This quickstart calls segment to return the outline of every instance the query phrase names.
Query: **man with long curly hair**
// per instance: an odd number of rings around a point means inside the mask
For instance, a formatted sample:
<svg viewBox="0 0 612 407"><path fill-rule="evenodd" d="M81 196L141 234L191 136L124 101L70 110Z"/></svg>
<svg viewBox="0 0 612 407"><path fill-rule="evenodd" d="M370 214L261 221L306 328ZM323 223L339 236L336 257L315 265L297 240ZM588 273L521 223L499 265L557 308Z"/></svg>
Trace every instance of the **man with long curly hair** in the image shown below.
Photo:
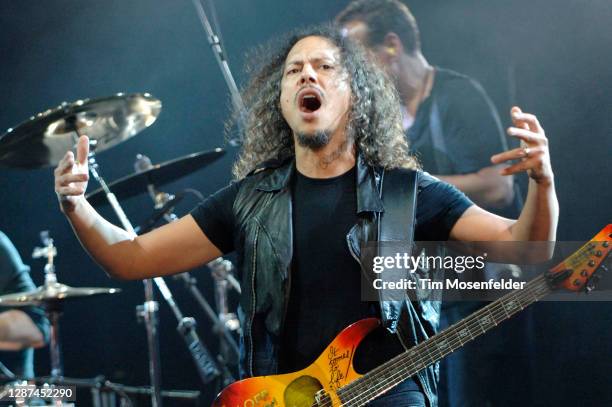
<svg viewBox="0 0 612 407"><path fill-rule="evenodd" d="M359 48L345 41L335 29L308 30L289 37L274 53L264 54L244 94L247 113L243 147L234 169L235 182L211 196L188 216L137 238L105 221L86 201L88 139L80 138L76 157L69 151L55 170L55 188L63 210L85 248L111 276L123 279L140 279L173 274L202 265L225 253L236 251L242 284L239 315L243 333L240 365L242 377L266 375L300 369L312 362L341 328L365 316L379 316L385 328L374 335L355 362L365 370L435 333L436 310L430 304L406 301L380 304L360 301L359 246L378 239L377 229L385 207L381 197L384 176L392 172L415 173L418 185L415 240L554 240L558 211L546 138L535 117L513 109L514 133L527 143L527 147L501 153L491 158L495 162L521 160L504 170L505 175L527 170L531 177L529 196L519 220L502 219L477 207L456 189L418 170L404 138L397 95L384 74L370 63ZM435 374L431 366L369 404L374 406L436 405Z"/></svg>

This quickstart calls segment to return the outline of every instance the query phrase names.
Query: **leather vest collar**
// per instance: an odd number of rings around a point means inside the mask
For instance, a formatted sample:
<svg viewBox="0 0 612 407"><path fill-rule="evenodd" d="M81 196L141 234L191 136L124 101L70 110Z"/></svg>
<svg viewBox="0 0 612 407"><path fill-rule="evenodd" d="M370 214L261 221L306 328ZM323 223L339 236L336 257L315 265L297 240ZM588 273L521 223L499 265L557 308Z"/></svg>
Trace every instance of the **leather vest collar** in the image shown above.
<svg viewBox="0 0 612 407"><path fill-rule="evenodd" d="M380 197L378 185L381 181L381 170L367 165L363 156L359 153L356 160L356 167L357 214L361 214L365 212L384 212L384 206ZM294 157L283 162L268 162L267 168L278 166L269 176L264 177L256 184L255 188L260 191L269 192L276 192L288 188L296 170L295 160Z"/></svg>

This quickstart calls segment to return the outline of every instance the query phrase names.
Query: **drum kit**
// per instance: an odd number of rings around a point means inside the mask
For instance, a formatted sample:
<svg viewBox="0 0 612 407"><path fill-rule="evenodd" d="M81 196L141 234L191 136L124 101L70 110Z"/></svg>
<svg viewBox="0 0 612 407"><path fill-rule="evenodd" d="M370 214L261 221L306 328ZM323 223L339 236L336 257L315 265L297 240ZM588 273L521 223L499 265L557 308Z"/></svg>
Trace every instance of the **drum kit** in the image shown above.
<svg viewBox="0 0 612 407"><path fill-rule="evenodd" d="M107 184L101 174L100 166L96 160L97 154L113 147L134 136L154 123L162 108L161 101L148 94L120 94L109 97L65 103L38 114L9 130L0 137L0 166L25 169L56 166L67 150L74 149L79 136L86 134L90 138L89 169L101 187L87 195L88 201L94 206L109 202L125 229L134 235L152 230L162 218L169 222L175 220L174 207L184 196L185 191L176 195L160 192L157 188L209 165L225 154L221 149L199 152L155 165L145 156L137 156L134 173ZM221 386L234 381L229 366L237 363L238 348L234 337L241 329L235 315L229 311L227 299L229 289L240 291L240 287L233 275L233 264L221 258L210 264L215 283L215 308L208 303L197 287L194 277L186 273L178 275L212 323L220 339L220 355L213 357L198 337L195 320L182 314L170 290L161 277L144 281L145 301L137 310L147 329L150 387L131 387L109 382L99 377L95 379L71 379L64 376L59 328L60 319L64 305L76 301L85 301L99 295L118 295L120 289L89 287L71 287L58 282L54 261L57 250L47 232L41 232L43 247L34 249L33 258L46 258L44 284L32 291L0 295L0 306L39 306L44 308L50 322L50 375L33 379L38 383L68 385L90 389L94 406L111 407L120 401L122 405L130 405L130 395L148 395L154 407L162 406L162 396L196 400L199 396L199 391L162 391L157 319L158 304L155 300L153 286L157 286L178 321L177 329L184 339L203 383L208 384L217 378ZM118 201L147 192L154 201L154 214L143 224L134 229Z"/></svg>

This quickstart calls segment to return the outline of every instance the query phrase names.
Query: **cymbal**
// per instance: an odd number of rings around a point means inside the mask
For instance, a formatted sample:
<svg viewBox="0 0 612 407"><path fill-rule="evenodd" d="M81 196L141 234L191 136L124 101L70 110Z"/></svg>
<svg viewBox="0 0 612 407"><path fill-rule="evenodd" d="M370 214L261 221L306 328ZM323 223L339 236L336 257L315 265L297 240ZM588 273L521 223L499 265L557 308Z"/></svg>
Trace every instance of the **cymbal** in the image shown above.
<svg viewBox="0 0 612 407"><path fill-rule="evenodd" d="M134 173L108 184L109 189L115 194L118 199L123 199L146 192L149 184L156 186L160 186L182 177L206 166L219 159L226 153L222 148L217 148L213 150L198 152L165 162L161 164L157 164L146 170ZM96 205L107 202L106 197L102 188L99 188L85 196L91 205Z"/></svg>
<svg viewBox="0 0 612 407"><path fill-rule="evenodd" d="M92 142L92 148L97 152L105 150L133 136L154 123L161 110L161 101L148 94L127 94L119 93L110 97L79 100L72 103L63 103L55 108L40 113L10 129L0 137L0 164L8 167L25 168L38 168L57 165L67 151L74 148L79 135L87 135Z"/></svg>
<svg viewBox="0 0 612 407"><path fill-rule="evenodd" d="M38 305L58 300L63 300L67 299L88 297L96 295L113 294L120 292L120 289L112 288L82 287L75 288L59 283L54 283L47 286L41 286L31 291L4 295L0 296L0 306L19 306Z"/></svg>

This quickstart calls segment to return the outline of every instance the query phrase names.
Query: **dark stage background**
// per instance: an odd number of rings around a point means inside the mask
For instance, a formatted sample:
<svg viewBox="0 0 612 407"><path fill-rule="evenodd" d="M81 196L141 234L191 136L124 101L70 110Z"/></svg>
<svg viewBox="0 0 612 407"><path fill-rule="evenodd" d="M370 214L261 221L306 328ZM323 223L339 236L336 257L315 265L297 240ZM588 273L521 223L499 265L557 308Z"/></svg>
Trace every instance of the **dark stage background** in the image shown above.
<svg viewBox="0 0 612 407"><path fill-rule="evenodd" d="M33 114L65 101L106 96L118 92L149 92L164 101L162 114L151 128L123 144L101 154L98 158L107 181L132 173L135 154L146 153L155 163L223 145L223 124L228 115L229 95L190 0L70 1L1 0L0 5L0 129L14 126ZM463 0L448 2L416 1L408 2L420 24L424 53L432 63L468 74L481 81L502 114L504 125L509 125L507 112L512 104L519 104L525 111L537 113L549 137L561 209L559 240L586 240L611 220L612 90L612 9L609 0L568 0L512 1ZM49 229L60 252L57 262L60 281L75 286L119 286L124 292L112 298L98 298L68 306L61 324L67 377L89 377L101 374L116 382L135 385L147 383L146 341L143 327L136 322L134 306L142 302L142 283L111 281L84 253L57 207L51 169L20 171L4 168L0 170L0 229L9 235L31 268L35 283L42 283L42 263L29 258L40 230ZM612 405L612 306L608 303L548 303L536 305L537 384L538 396L530 405ZM215 4L231 67L239 84L244 84L244 51L298 25L314 23L331 18L347 3L343 1L215 0ZM175 329L175 322L166 304L161 305L161 341L164 388L203 389L203 406L210 401L214 391L200 386L193 365ZM228 183L235 150L229 147L227 156L207 169L190 175L164 188L172 193L189 186L209 194ZM168 279L185 313L201 318L200 333L211 349L216 347L207 322L181 285ZM151 209L149 198L142 196L121 203L135 225L144 220ZM201 286L212 301L211 281L206 269L195 270ZM36 352L37 373L48 374L47 349ZM178 211L184 215L196 201L183 202ZM107 206L100 211L115 222ZM504 366L499 367L500 380L504 380ZM83 396L79 405L88 405Z"/></svg>

